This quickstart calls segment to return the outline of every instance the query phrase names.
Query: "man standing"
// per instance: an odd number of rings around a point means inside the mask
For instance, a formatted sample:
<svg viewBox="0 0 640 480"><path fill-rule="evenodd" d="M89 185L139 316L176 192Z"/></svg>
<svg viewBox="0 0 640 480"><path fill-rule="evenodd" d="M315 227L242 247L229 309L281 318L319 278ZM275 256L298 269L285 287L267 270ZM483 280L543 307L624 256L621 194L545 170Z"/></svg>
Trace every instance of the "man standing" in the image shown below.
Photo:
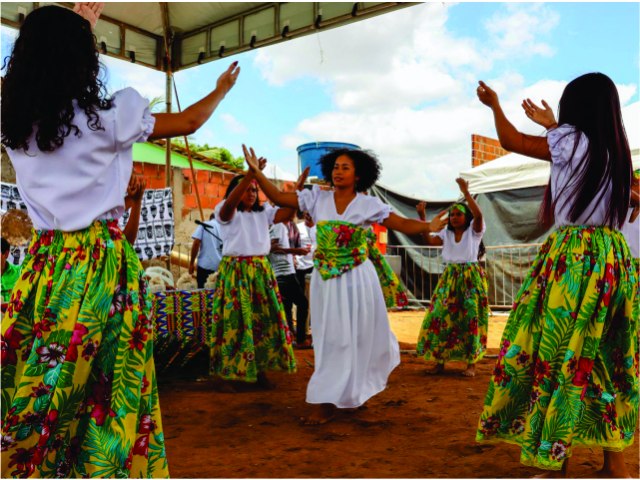
<svg viewBox="0 0 640 480"><path fill-rule="evenodd" d="M204 288L207 278L212 274L216 272L220 263L222 256L222 240L218 224L212 212L209 221L199 224L192 236L193 241L190 260L189 272L192 276L194 272L194 263L197 256L197 280L198 288Z"/></svg>

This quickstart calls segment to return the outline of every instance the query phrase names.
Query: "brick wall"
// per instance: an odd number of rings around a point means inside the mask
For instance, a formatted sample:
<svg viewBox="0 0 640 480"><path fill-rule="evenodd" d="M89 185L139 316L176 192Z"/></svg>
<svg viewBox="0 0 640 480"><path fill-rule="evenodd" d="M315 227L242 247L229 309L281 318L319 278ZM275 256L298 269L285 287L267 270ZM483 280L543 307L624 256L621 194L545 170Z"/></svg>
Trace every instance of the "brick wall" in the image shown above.
<svg viewBox="0 0 640 480"><path fill-rule="evenodd" d="M180 204L180 218L184 219L192 214L199 215L195 190L197 186L203 210L212 210L223 198L227 188L235 174L227 172L218 172L203 170L195 170L196 182L193 182L193 177L190 169L183 169L173 168L171 173L173 190L175 200L174 204L177 208ZM148 188L156 189L165 187L165 166L134 162L134 172L146 178ZM294 182L288 181L277 181L276 185L284 191L294 191ZM259 197L263 203L267 199L261 191ZM182 178L180 183L175 177L179 173ZM178 210L176 207L176 215Z"/></svg>
<svg viewBox="0 0 640 480"><path fill-rule="evenodd" d="M501 147L500 143L498 140L480 135L474 134L471 136L472 146L472 167L475 167L505 155L509 152Z"/></svg>

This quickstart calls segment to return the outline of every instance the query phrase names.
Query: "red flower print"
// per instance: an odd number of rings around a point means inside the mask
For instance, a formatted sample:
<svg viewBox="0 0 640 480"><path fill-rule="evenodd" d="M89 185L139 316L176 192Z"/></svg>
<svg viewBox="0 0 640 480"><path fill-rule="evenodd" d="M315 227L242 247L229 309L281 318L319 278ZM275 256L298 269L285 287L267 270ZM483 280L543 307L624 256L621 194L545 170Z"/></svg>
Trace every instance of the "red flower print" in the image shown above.
<svg viewBox="0 0 640 480"><path fill-rule="evenodd" d="M67 353L67 360L74 362L77 360L78 355L77 351L77 347L83 343L83 336L87 334L88 330L86 326L80 323L77 323L74 328L70 341Z"/></svg>
<svg viewBox="0 0 640 480"><path fill-rule="evenodd" d="M480 423L481 425L481 430L482 434L487 435L491 435L495 434L500 426L500 422L498 416L492 415L483 420L481 419Z"/></svg>
<svg viewBox="0 0 640 480"><path fill-rule="evenodd" d="M8 467L16 466L16 470L11 472L11 476L23 478L28 478L34 473L36 464L34 462L34 458L36 455L36 446L29 449L19 448L11 455Z"/></svg>
<svg viewBox="0 0 640 480"><path fill-rule="evenodd" d="M30 396L35 398L49 394L52 387L51 385L46 385L42 382L40 382L40 384L36 387L32 387L33 392Z"/></svg>
<svg viewBox="0 0 640 480"><path fill-rule="evenodd" d="M562 276L566 271L567 270L566 259L566 254L562 254L558 260L555 273L555 281L559 281Z"/></svg>
<svg viewBox="0 0 640 480"><path fill-rule="evenodd" d="M506 386L511 379L510 375L507 375L504 367L499 361L495 366L493 371L494 381L497 385Z"/></svg>
<svg viewBox="0 0 640 480"><path fill-rule="evenodd" d="M130 349L132 350L136 349L142 351L144 348L147 337L147 330L138 326L132 332L131 337L132 337L129 341Z"/></svg>
<svg viewBox="0 0 640 480"><path fill-rule="evenodd" d="M594 364L594 360L589 358L581 357L578 361L578 368L572 380L572 384L576 386L586 386L588 382Z"/></svg>
<svg viewBox="0 0 640 480"><path fill-rule="evenodd" d="M546 378L550 376L551 370L550 365L548 361L541 361L537 358L534 368L534 375L535 377L533 382L534 386L540 385L544 380Z"/></svg>
<svg viewBox="0 0 640 480"><path fill-rule="evenodd" d="M115 417L116 413L110 408L111 402L112 378L107 376L101 372L97 381L93 384L90 396L87 401L87 406L94 406L90 416L93 418L98 426L102 426L107 416Z"/></svg>
<svg viewBox="0 0 640 480"><path fill-rule="evenodd" d="M396 303L398 307L404 307L408 305L408 300L407 296L405 292L398 292L396 295Z"/></svg>
<svg viewBox="0 0 640 480"><path fill-rule="evenodd" d="M15 365L17 362L17 355L16 350L20 349L20 344L24 337L22 333L14 329L15 325L11 325L7 330L4 335L0 335L1 361L2 365Z"/></svg>
<svg viewBox="0 0 640 480"><path fill-rule="evenodd" d="M529 360L530 356L523 349L518 355L516 359L517 364L523 366L527 364Z"/></svg>
<svg viewBox="0 0 640 480"><path fill-rule="evenodd" d="M508 350L511 343L508 339L504 339L506 340L503 340L499 353L498 359L499 359L503 358L506 354Z"/></svg>
<svg viewBox="0 0 640 480"><path fill-rule="evenodd" d="M88 361L92 358L96 356L98 351L99 343L98 341L89 340L85 346L84 347L82 355L85 360Z"/></svg>
<svg viewBox="0 0 640 480"><path fill-rule="evenodd" d="M11 295L7 312L8 317L11 318L14 316L14 313L19 313L23 307L24 303L21 300L22 291L18 290L14 290Z"/></svg>
<svg viewBox="0 0 640 480"><path fill-rule="evenodd" d="M142 382L141 393L145 393L150 384L150 383L147 379L146 375L143 375Z"/></svg>

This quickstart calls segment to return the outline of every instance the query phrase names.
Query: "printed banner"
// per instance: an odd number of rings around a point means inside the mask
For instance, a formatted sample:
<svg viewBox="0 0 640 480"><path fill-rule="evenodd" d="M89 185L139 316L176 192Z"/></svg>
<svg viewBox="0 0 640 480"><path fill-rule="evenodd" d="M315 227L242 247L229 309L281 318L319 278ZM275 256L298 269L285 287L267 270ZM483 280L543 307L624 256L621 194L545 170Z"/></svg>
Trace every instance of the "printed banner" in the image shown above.
<svg viewBox="0 0 640 480"><path fill-rule="evenodd" d="M152 190L146 190L143 200L137 238L134 244L134 248L140 260L147 260L169 255L173 247L175 234L173 212L173 201L171 188ZM17 209L26 211L26 206L22 201L16 185L2 182L0 185L1 189L0 206L0 213L4 214L9 210ZM28 244L23 245L12 245L9 261L17 265L21 264L26 254ZM120 228L124 228L129 217L128 210L119 221Z"/></svg>

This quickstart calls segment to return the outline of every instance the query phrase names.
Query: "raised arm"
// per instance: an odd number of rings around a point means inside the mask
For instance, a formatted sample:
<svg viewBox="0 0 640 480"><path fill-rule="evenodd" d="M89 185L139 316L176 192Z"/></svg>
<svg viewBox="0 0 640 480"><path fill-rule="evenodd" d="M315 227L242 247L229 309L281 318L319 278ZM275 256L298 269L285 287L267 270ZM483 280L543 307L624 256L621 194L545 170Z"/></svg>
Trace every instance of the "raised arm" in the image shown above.
<svg viewBox="0 0 640 480"><path fill-rule="evenodd" d="M298 207L297 194L296 196L296 207L285 207L278 210L274 219L274 223L279 223L289 221L293 221L296 215ZM307 166L303 171L296 183L295 188L296 191L300 191L304 189L304 184L308 175L310 169ZM260 168L261 172L264 168Z"/></svg>
<svg viewBox="0 0 640 480"><path fill-rule="evenodd" d="M222 222L227 222L232 219L239 204L244 194L251 183L255 178L252 172L250 170L235 188L234 188L225 201L219 212L219 217Z"/></svg>
<svg viewBox="0 0 640 480"><path fill-rule="evenodd" d="M438 217L436 217L430 222L425 222L401 217L392 212L382 224L382 225L390 229L398 231L408 235L417 235L425 233L440 231L446 223Z"/></svg>
<svg viewBox="0 0 640 480"><path fill-rule="evenodd" d="M211 116L214 111L222 100L234 85L240 72L240 67L237 67L237 61L232 63L226 71L218 77L216 88L204 98L189 107L183 111L178 113L169 113L153 114L156 120L154 130L148 139L166 138L178 136L189 135L198 130Z"/></svg>
<svg viewBox="0 0 640 480"><path fill-rule="evenodd" d="M434 246L442 246L443 244L442 240L438 237L430 235L431 232L423 232L422 236L427 245ZM416 209L419 217L422 222L426 222L426 209L427 205L426 202L422 201L417 204ZM446 212L445 210L438 213L437 218L441 218Z"/></svg>
<svg viewBox="0 0 640 480"><path fill-rule="evenodd" d="M477 96L481 102L491 108L494 116L495 125L499 140L503 148L507 150L543 160L551 161L551 156L546 138L524 134L517 130L506 117L500 105L498 97L495 91L494 91L483 82L481 80L477 89Z"/></svg>
<svg viewBox="0 0 640 480"><path fill-rule="evenodd" d="M460 177L456 179L456 183L457 182L461 192L464 196L467 203L473 215L473 230L477 233L481 233L483 225L483 218L482 213L478 205L472 196L469 192L468 187L468 182Z"/></svg>
<svg viewBox="0 0 640 480"><path fill-rule="evenodd" d="M263 192L272 202L278 206L288 208L299 209L297 193L282 192L272 183L268 180L259 167L259 162L254 150L243 145L243 152L250 171L254 176ZM308 167L303 174L305 178L308 173Z"/></svg>

